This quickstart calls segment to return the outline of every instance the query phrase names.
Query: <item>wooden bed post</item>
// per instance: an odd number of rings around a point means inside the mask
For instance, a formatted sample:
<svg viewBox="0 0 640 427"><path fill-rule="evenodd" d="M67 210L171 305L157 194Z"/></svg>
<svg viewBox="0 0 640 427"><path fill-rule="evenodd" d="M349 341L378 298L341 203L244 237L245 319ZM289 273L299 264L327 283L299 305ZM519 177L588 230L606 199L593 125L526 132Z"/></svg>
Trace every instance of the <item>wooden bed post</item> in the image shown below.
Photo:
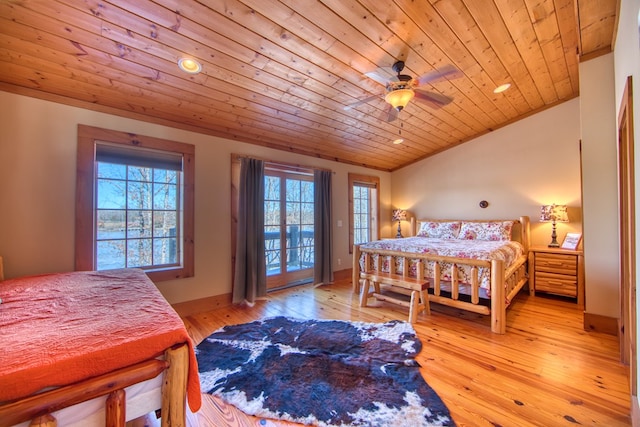
<svg viewBox="0 0 640 427"><path fill-rule="evenodd" d="M178 347L169 349L165 351L165 359L169 365L165 373L162 389L161 427L184 427L186 424L186 393L189 364L189 349L186 343Z"/></svg>
<svg viewBox="0 0 640 427"><path fill-rule="evenodd" d="M52 415L48 414L36 418L30 422L29 427L57 427L57 420Z"/></svg>
<svg viewBox="0 0 640 427"><path fill-rule="evenodd" d="M126 423L126 394L124 389L118 389L109 394L106 401L105 410L106 416L105 427L124 427Z"/></svg>
<svg viewBox="0 0 640 427"><path fill-rule="evenodd" d="M524 247L525 255L527 254L530 246L530 220L529 216L521 216L519 220L520 220L521 232L521 242Z"/></svg>
<svg viewBox="0 0 640 427"><path fill-rule="evenodd" d="M491 328L492 332L500 334L506 334L506 312L504 266L504 262L501 260L491 260Z"/></svg>
<svg viewBox="0 0 640 427"><path fill-rule="evenodd" d="M360 280L359 261L361 254L359 245L353 245L352 272L352 282L353 292L357 295L360 291Z"/></svg>

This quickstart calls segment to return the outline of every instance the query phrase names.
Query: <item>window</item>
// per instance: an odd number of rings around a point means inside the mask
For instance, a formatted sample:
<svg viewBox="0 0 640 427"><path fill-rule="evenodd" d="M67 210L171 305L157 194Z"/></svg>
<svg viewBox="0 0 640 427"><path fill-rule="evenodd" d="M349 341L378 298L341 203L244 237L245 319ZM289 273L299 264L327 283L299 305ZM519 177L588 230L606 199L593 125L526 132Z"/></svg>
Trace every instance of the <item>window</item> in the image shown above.
<svg viewBox="0 0 640 427"><path fill-rule="evenodd" d="M353 174L348 174L349 196L348 204L349 208L349 249L351 254L354 244L359 244L378 239L379 233L379 224L378 220L379 202L378 194L379 182L379 178L377 177Z"/></svg>
<svg viewBox="0 0 640 427"><path fill-rule="evenodd" d="M76 214L76 270L99 270L136 267L144 269L152 280L160 281L193 276L193 189L195 149L193 145L89 127L80 125L78 131L78 160Z"/></svg>
<svg viewBox="0 0 640 427"><path fill-rule="evenodd" d="M371 226L371 203L372 195L369 187L356 183L353 187L353 224L354 244L370 242L372 233Z"/></svg>

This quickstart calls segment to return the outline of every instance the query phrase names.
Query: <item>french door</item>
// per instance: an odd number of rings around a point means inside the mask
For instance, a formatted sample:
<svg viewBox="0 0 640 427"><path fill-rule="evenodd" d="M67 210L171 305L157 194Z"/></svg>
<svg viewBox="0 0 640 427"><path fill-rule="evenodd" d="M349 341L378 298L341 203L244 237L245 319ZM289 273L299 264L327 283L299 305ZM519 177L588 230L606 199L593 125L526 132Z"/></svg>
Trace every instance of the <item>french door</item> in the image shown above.
<svg viewBox="0 0 640 427"><path fill-rule="evenodd" d="M314 247L314 184L313 175L266 169L265 174L265 216L264 220L265 234L265 250L267 281L267 289L272 289L309 282L313 279Z"/></svg>

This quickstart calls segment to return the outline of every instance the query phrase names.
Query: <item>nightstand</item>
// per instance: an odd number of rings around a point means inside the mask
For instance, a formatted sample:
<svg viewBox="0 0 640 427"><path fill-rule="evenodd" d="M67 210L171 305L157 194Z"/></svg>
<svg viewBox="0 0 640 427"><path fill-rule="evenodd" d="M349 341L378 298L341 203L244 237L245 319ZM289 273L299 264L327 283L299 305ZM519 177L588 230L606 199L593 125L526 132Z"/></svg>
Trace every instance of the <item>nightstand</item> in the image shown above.
<svg viewBox="0 0 640 427"><path fill-rule="evenodd" d="M529 253L529 285L530 295L535 295L536 292L541 292L574 298L580 307L584 307L584 260L582 251L557 248L541 247L531 247Z"/></svg>

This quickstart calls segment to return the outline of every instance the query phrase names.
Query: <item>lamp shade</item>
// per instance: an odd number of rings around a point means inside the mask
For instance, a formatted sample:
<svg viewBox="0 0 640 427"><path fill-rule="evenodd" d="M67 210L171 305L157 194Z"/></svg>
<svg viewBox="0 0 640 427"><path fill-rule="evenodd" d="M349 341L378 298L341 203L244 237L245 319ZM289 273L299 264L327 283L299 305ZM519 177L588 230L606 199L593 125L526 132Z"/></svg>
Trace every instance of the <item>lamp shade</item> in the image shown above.
<svg viewBox="0 0 640 427"><path fill-rule="evenodd" d="M550 205L545 205L541 206L540 218L540 222L569 222L566 205L559 205L554 204Z"/></svg>
<svg viewBox="0 0 640 427"><path fill-rule="evenodd" d="M407 219L407 213L405 210L401 209L395 209L397 210L393 210L393 215L392 220L395 221L403 221Z"/></svg>
<svg viewBox="0 0 640 427"><path fill-rule="evenodd" d="M396 110L401 111L409 102L414 96L414 91L411 89L396 89L387 93L385 97L385 101L392 105Z"/></svg>

